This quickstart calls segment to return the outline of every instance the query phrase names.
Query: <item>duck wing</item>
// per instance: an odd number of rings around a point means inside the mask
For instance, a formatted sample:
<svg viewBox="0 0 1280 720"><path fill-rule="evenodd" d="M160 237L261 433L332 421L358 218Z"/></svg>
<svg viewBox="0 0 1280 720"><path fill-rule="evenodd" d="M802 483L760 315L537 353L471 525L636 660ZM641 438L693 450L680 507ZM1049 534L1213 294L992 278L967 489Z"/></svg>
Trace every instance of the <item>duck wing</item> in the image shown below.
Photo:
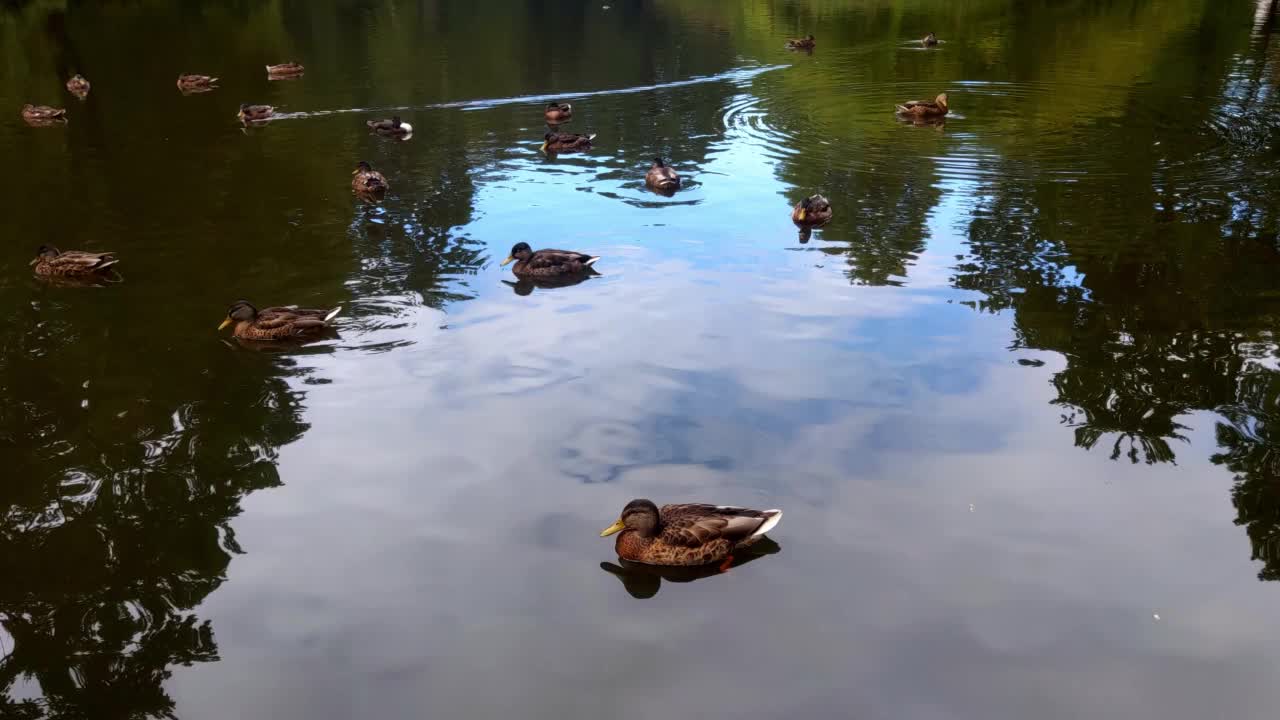
<svg viewBox="0 0 1280 720"><path fill-rule="evenodd" d="M534 252L528 262L528 266L533 269L544 268L574 264L585 265L594 260L592 256L581 252L552 249L544 249Z"/></svg>
<svg viewBox="0 0 1280 720"><path fill-rule="evenodd" d="M50 260L51 265L67 268L73 268L79 271L94 271L106 269L117 263L117 259L112 252L106 252L98 253L72 250L63 252Z"/></svg>
<svg viewBox="0 0 1280 720"><path fill-rule="evenodd" d="M774 510L763 511L731 506L718 506L705 504L664 505L660 511L662 526L661 537L665 542L686 547L699 547L711 542L722 539L735 544L744 541L776 524L775 518L781 515L780 511Z"/></svg>

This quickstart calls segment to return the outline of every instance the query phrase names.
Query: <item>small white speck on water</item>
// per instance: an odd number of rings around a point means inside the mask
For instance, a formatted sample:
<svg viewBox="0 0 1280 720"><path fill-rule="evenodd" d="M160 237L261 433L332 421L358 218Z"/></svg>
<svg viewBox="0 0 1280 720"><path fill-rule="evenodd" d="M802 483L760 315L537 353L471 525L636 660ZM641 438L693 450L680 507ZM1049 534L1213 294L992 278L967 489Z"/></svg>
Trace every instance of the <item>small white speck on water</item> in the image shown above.
<svg viewBox="0 0 1280 720"><path fill-rule="evenodd" d="M975 505L971 503L969 505L969 512L971 512L971 513L975 511Z"/></svg>
<svg viewBox="0 0 1280 720"><path fill-rule="evenodd" d="M82 387L82 388L87 389L88 389L90 385L90 382L91 381L87 380L83 382Z"/></svg>
<svg viewBox="0 0 1280 720"><path fill-rule="evenodd" d="M1157 621L1161 621L1161 616L1157 613L1153 613L1153 619Z"/></svg>
<svg viewBox="0 0 1280 720"><path fill-rule="evenodd" d="M82 409L87 409L89 406L89 401L87 398L82 400L81 405Z"/></svg>

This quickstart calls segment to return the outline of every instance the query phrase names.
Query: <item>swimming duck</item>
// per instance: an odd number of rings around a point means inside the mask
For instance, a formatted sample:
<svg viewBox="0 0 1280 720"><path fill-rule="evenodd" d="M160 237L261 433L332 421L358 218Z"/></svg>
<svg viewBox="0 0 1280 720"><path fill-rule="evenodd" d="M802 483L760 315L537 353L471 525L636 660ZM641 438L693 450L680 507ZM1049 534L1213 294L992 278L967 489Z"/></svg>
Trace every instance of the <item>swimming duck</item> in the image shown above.
<svg viewBox="0 0 1280 720"><path fill-rule="evenodd" d="M930 32L921 40L921 44L926 47L931 47L936 46L940 43L933 32Z"/></svg>
<svg viewBox="0 0 1280 720"><path fill-rule="evenodd" d="M269 119L273 116L275 108L269 105L255 105L241 104L239 109L238 116L243 123L263 122Z"/></svg>
<svg viewBox="0 0 1280 720"><path fill-rule="evenodd" d="M673 192L680 187L680 178L674 170L666 165L661 157L655 157L652 165L646 174L646 183L650 188L662 192Z"/></svg>
<svg viewBox="0 0 1280 720"><path fill-rule="evenodd" d="M62 108L56 108L49 106L25 104L22 109L22 117L29 122L46 122L58 120L65 120L66 110Z"/></svg>
<svg viewBox="0 0 1280 720"><path fill-rule="evenodd" d="M218 78L204 75L192 74L181 74L177 80L176 86L181 90L185 92L189 92L202 91L212 89L218 81Z"/></svg>
<svg viewBox="0 0 1280 720"><path fill-rule="evenodd" d="M568 103L550 102L546 107L544 113L545 122L550 125L555 125L569 122L572 118L572 106Z"/></svg>
<svg viewBox="0 0 1280 720"><path fill-rule="evenodd" d="M80 74L76 74L66 82L66 86L67 90L77 97L82 99L87 96L90 90L90 82Z"/></svg>
<svg viewBox="0 0 1280 720"><path fill-rule="evenodd" d="M246 300L238 300L229 307L226 317L219 326L218 331L233 325L233 336L241 339L256 340L302 339L320 336L332 327L330 323L342 310L341 305L331 309L306 309L290 307L272 307L259 310Z"/></svg>
<svg viewBox="0 0 1280 720"><path fill-rule="evenodd" d="M387 190L389 185L386 179L380 172L373 170L370 164L365 161L360 161L353 172L352 187L356 193L375 193Z"/></svg>
<svg viewBox="0 0 1280 720"><path fill-rule="evenodd" d="M34 267L34 271L37 275L70 277L77 276L88 276L108 272L118 261L113 252L59 251L55 246L41 245L37 251L37 256L28 264Z"/></svg>
<svg viewBox="0 0 1280 720"><path fill-rule="evenodd" d="M828 200L819 193L805 198L793 208L792 217L793 222L802 226L808 225L812 226L825 224L832 218L833 210Z"/></svg>
<svg viewBox="0 0 1280 720"><path fill-rule="evenodd" d="M816 45L814 36L811 34L804 38L787 40L786 44L786 48L791 49L813 49Z"/></svg>
<svg viewBox="0 0 1280 720"><path fill-rule="evenodd" d="M550 153L571 152L591 149L593 140L597 134L554 133L550 131L544 135L544 142L540 148L543 153Z"/></svg>
<svg viewBox="0 0 1280 720"><path fill-rule="evenodd" d="M757 510L738 507L692 503L665 505L660 509L648 499L636 499L627 504L616 522L601 532L602 537L621 532L615 542L615 549L620 559L654 565L693 566L722 562L721 569L727 569L732 563L732 553L753 543L778 524L782 515L781 509Z"/></svg>
<svg viewBox="0 0 1280 720"><path fill-rule="evenodd" d="M923 101L909 101L896 106L896 112L901 115L906 115L916 117L939 117L947 115L949 111L946 92L937 96L933 102Z"/></svg>
<svg viewBox="0 0 1280 720"><path fill-rule="evenodd" d="M283 64L271 65L267 65L266 69L269 79L282 79L295 77L303 74L304 70L303 66L295 62L288 62Z"/></svg>
<svg viewBox="0 0 1280 720"><path fill-rule="evenodd" d="M385 119L373 121L366 121L368 128L381 135L400 137L410 135L414 129L410 124L402 122L399 116L394 116L389 120Z"/></svg>
<svg viewBox="0 0 1280 720"><path fill-rule="evenodd" d="M513 246L509 255L501 262L500 267L516 261L511 271L519 278L550 278L563 277L587 273L591 271L591 265L601 258L578 252L552 249L546 249L535 251L525 242L519 242Z"/></svg>

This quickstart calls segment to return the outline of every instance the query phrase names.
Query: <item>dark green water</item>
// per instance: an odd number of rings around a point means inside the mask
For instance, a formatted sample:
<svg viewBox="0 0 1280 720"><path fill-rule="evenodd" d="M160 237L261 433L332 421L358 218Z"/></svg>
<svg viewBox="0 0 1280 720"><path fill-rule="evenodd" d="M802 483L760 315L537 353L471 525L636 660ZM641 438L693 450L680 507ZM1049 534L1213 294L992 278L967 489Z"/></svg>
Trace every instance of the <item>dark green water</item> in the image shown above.
<svg viewBox="0 0 1280 720"><path fill-rule="evenodd" d="M1280 313L1280 51L1267 1L964 2L368 0L364 2L0 3L0 208L5 220L0 293L0 717L107 718L761 718L1266 718L1280 713L1280 355L1275 334ZM784 508L770 551L721 576L659 575L621 568L600 531L632 497ZM213 330L239 297L267 304L346 305L338 339L279 353L240 346ZM603 254L600 277L566 288L516 288L498 263L518 240ZM120 253L122 283L68 288L32 278L27 263L40 243ZM574 131L599 133L592 153L541 157L541 104L552 97L575 103ZM946 91L955 112L941 128L895 121L893 103ZM815 190L833 199L835 220L801 244L788 209ZM349 170L362 158L386 173L393 188L375 205L351 197ZM670 158L687 183L672 199L645 192L642 175L654 154ZM417 128L407 143L367 135L363 122L397 112ZM29 128L18 116L24 102L67 106L65 127ZM243 132L233 116L240 102L281 105L281 119ZM220 90L184 97L173 85L180 71L220 75ZM308 66L301 80L268 83L262 66L292 59ZM62 88L74 71L94 83L83 103ZM787 53L783 40L814 32L814 54ZM931 51L910 43L932 29L945 43Z"/></svg>

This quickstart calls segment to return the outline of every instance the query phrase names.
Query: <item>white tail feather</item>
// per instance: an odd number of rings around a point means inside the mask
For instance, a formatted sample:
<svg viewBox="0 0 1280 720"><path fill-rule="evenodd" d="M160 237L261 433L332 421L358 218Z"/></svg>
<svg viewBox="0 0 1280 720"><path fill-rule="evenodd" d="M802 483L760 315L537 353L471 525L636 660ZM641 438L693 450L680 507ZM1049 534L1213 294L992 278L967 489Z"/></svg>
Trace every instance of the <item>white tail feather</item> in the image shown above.
<svg viewBox="0 0 1280 720"><path fill-rule="evenodd" d="M592 134L587 135L588 140L594 140L597 136L598 135L594 133L590 133Z"/></svg>
<svg viewBox="0 0 1280 720"><path fill-rule="evenodd" d="M753 533L751 537L756 537L761 536L773 529L780 522L782 515L782 511L778 509L770 509L770 510L761 511L768 516L760 527Z"/></svg>
<svg viewBox="0 0 1280 720"><path fill-rule="evenodd" d="M413 127L409 123L401 122L399 127L403 129L407 132L413 132Z"/></svg>
<svg viewBox="0 0 1280 720"><path fill-rule="evenodd" d="M585 266L589 267L601 258L599 255L591 257L583 263Z"/></svg>
<svg viewBox="0 0 1280 720"><path fill-rule="evenodd" d="M329 322L340 314L343 308L342 306L338 306L335 308L324 317L324 322Z"/></svg>

